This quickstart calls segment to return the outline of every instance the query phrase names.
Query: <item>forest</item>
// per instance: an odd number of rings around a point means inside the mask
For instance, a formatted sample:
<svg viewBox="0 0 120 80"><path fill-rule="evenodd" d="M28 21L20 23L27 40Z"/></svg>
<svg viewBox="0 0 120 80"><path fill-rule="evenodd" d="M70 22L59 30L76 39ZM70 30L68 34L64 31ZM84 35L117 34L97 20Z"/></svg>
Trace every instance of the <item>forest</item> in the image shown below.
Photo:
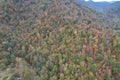
<svg viewBox="0 0 120 80"><path fill-rule="evenodd" d="M98 11L92 8L81 3L79 3L75 0L0 0L0 80L120 80L120 16L120 12L118 2L113 3L113 8L112 5L102 11Z"/></svg>

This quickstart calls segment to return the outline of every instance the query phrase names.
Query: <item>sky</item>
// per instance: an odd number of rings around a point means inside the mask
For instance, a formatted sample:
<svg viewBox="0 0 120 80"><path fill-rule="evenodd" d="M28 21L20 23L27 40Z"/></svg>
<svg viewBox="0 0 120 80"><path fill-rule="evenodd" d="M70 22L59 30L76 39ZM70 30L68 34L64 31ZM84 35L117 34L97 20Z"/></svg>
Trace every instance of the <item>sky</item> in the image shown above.
<svg viewBox="0 0 120 80"><path fill-rule="evenodd" d="M96 2L105 1L109 2L112 1L120 1L120 0L91 0ZM88 1L90 0L85 0Z"/></svg>

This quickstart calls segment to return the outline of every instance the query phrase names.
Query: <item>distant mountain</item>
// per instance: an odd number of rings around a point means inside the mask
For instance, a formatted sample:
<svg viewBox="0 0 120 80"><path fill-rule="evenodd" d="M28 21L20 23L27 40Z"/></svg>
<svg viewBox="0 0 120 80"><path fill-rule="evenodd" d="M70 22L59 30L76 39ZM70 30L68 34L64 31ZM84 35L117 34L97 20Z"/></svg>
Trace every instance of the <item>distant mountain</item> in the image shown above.
<svg viewBox="0 0 120 80"><path fill-rule="evenodd" d="M118 1L113 3L109 5L108 5L106 9L104 9L104 11L106 14L107 15L117 23L119 23L120 21L120 1Z"/></svg>
<svg viewBox="0 0 120 80"><path fill-rule="evenodd" d="M112 3L106 2L98 2L88 1L87 3L91 6L96 9L103 9L110 4Z"/></svg>
<svg viewBox="0 0 120 80"><path fill-rule="evenodd" d="M87 1L83 0L78 0L78 3L85 5L94 9L93 10L95 9L96 10L99 12L99 10L102 14L102 18L104 15L104 21L109 23L110 25L119 24L120 22L120 1L114 2L95 2L91 0Z"/></svg>
<svg viewBox="0 0 120 80"><path fill-rule="evenodd" d="M109 2L95 2L91 0L90 1L86 1L82 0L83 1L79 0L77 1L79 2L92 7L95 9L99 10L103 10L105 8L112 3Z"/></svg>
<svg viewBox="0 0 120 80"><path fill-rule="evenodd" d="M108 7L104 10L107 11L109 13L114 15L115 16L120 17L120 1L118 1L116 2L111 4L107 6Z"/></svg>

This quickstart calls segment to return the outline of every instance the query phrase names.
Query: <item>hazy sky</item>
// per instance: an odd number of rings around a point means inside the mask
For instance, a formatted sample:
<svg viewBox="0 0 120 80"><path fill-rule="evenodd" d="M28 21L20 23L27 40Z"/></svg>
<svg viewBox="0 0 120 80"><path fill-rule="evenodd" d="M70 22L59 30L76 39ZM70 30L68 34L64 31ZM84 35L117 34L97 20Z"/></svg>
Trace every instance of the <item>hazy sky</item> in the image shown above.
<svg viewBox="0 0 120 80"><path fill-rule="evenodd" d="M120 1L120 0L92 0L96 2L103 1ZM85 0L88 1L90 0Z"/></svg>

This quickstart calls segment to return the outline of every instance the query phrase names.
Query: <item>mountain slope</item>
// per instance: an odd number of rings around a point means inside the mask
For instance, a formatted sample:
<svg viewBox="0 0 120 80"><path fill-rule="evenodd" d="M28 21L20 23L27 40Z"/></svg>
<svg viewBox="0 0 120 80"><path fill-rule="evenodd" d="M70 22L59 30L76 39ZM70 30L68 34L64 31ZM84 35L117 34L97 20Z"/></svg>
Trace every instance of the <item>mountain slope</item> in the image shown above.
<svg viewBox="0 0 120 80"><path fill-rule="evenodd" d="M115 35L110 29L107 29L101 26L105 24L102 14L97 12L94 10L81 4L77 4L75 1L69 0L12 0L7 0L7 2L2 3L2 11L0 31L0 73L0 79L3 80L85 80L89 79L93 80L97 79L104 80L114 79L118 80L120 76L119 65L120 65L119 61L120 61L119 57L120 49L119 44L120 46L120 37ZM11 7L7 7L8 4L13 7L11 11ZM15 21L18 23L10 23ZM7 14L7 19L6 17Z"/></svg>
<svg viewBox="0 0 120 80"><path fill-rule="evenodd" d="M29 26L29 24L25 22L29 22L32 23L38 19L38 17L43 17L45 13L47 13L49 17L50 18L52 19L54 17L63 19L66 18L66 19L75 18L73 19L75 22L82 23L83 21L86 22L90 22L101 21L102 24L103 19L102 14L88 7L81 4L78 4L72 1L62 1L64 0L58 1L59 0L54 1L50 0L52 1L44 1L40 0L42 1L36 0L35 1L29 0L30 1L26 0L25 0L21 2L17 3L15 1L11 2L8 0L8 2L1 2L3 3L7 3L2 6L1 4L1 14L2 14L0 19L3 24L8 24L13 26L17 26L23 24L23 25L28 24ZM45 4L40 4L43 3ZM59 16L61 17L56 17ZM98 18L99 17L101 18Z"/></svg>
<svg viewBox="0 0 120 80"><path fill-rule="evenodd" d="M120 1L116 2L115 2L108 6L107 7L104 11L109 18L116 24L120 25L119 22L120 24Z"/></svg>
<svg viewBox="0 0 120 80"><path fill-rule="evenodd" d="M106 8L107 13L108 13L120 18L120 1L116 2L110 5Z"/></svg>

